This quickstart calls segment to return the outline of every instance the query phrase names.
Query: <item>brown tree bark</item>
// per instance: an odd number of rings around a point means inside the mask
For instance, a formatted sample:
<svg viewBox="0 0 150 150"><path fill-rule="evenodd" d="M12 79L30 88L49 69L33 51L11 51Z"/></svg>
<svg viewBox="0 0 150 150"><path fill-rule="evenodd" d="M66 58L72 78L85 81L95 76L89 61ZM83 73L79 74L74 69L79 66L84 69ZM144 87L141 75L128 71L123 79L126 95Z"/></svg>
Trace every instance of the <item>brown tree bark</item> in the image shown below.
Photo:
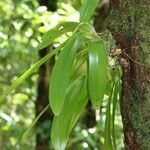
<svg viewBox="0 0 150 150"><path fill-rule="evenodd" d="M53 69L54 60L52 59L49 61L48 61L42 65L41 66L39 69L38 89L37 99L35 104L36 116L38 116L43 109L49 104L48 96L49 78L51 73L52 67ZM36 142L36 150L48 150L50 147L50 130L50 126L52 122L53 116L53 114L49 108L41 117L40 117L37 123L37 127ZM42 58L49 52L48 48L42 49L44 50L39 51L39 57Z"/></svg>
<svg viewBox="0 0 150 150"><path fill-rule="evenodd" d="M142 19L138 16L137 11L139 9L143 6L145 2L141 0L138 1L134 0L110 0L110 4L111 14L109 20L109 27L116 41L117 48L122 48L123 52L120 58L120 62L122 66L123 70L122 85L122 90L121 109L121 113L123 122L124 134L125 150L146 150L150 149L150 104L149 99L147 95L149 91L148 65L145 62L145 58L144 51L141 46L139 33L140 33L139 26L143 23L138 20ZM149 5L149 3L146 4Z"/></svg>
<svg viewBox="0 0 150 150"><path fill-rule="evenodd" d="M39 75L38 81L37 94L37 98L35 104L35 113L37 117L43 109L49 104L48 93L49 84L49 80L52 70L54 63L54 58L50 58L52 59L48 61L42 65L41 66L39 69L38 75ZM48 150L51 148L50 141L50 129L53 117L53 114L51 110L49 109L40 117L37 123L36 143L36 150ZM57 7L57 0L38 0L38 1L41 6L45 6L47 7L49 11L56 11ZM39 51L39 59L43 58L47 53L49 53L51 48L47 47Z"/></svg>

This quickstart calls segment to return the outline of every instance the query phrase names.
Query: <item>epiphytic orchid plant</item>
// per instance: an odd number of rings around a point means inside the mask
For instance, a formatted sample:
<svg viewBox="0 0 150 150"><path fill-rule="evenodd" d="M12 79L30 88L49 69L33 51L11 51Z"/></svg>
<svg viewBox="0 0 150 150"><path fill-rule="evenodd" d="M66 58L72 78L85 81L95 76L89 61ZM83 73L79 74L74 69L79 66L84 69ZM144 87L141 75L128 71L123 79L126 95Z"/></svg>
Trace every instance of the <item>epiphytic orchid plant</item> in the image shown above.
<svg viewBox="0 0 150 150"><path fill-rule="evenodd" d="M109 95L107 105L105 127L105 141L104 143L105 149L115 149L115 140L111 141L111 138L115 139L114 126L115 112L117 100L119 98L120 88L120 74L119 70L115 70L117 75L112 77L112 81L110 84L108 83L108 72L107 57L106 52L105 45L102 39L98 35L95 31L93 27L89 23L89 22L100 0L84 0L83 4L80 11L80 22L64 22L58 25L54 28L45 33L43 37L41 42L36 49L40 50L46 47L52 43L56 39L62 35L71 32L71 36L64 42L60 44L57 48L53 50L40 60L37 62L19 78L13 82L11 86L1 95L1 101L12 91L18 86L30 75L46 61L59 52L58 58L55 64L50 78L49 93L49 103L52 110L55 115L52 125L51 133L51 137L53 145L56 150L61 150L65 149L69 135L72 129L75 125L90 98L94 109L100 109L105 95L107 90L106 89L107 86L109 84L109 90L106 95ZM39 118L49 107L48 105L36 119L28 130L23 134L23 140L25 140L30 130ZM111 108L111 103L113 107Z"/></svg>

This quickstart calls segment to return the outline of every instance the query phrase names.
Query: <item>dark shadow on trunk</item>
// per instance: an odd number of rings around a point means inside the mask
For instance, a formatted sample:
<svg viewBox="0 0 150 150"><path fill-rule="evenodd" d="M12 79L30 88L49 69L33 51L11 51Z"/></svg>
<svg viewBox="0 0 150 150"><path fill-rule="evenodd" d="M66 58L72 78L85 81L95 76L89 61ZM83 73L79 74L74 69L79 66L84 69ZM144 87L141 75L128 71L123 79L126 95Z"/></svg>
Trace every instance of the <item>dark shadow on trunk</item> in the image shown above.
<svg viewBox="0 0 150 150"><path fill-rule="evenodd" d="M37 117L41 111L49 104L48 94L49 84L49 80L52 70L54 63L54 57L51 58L51 59L42 65L41 66L39 69L39 74L37 92L37 99L35 105L35 111ZM50 140L50 131L51 125L53 118L53 114L51 110L49 109L40 117L37 123L36 143L36 150L47 150L51 149ZM39 4L42 6L46 6L48 11L53 11L53 12L57 10L57 0L38 0ZM39 51L39 59L43 58L46 54L50 52L50 49L52 49L52 45L49 49L49 47L43 49Z"/></svg>
<svg viewBox="0 0 150 150"><path fill-rule="evenodd" d="M54 62L54 58L53 58L49 61L48 61L39 68L39 72L38 87L38 93L36 102L35 106L36 112L36 116L38 116L41 111L49 104L48 95L49 79L51 71L53 67ZM49 144L50 142L50 127L52 122L53 116L53 114L49 108L41 117L40 117L37 123L37 127L36 142L36 150L48 150L50 146ZM48 48L42 49L44 50L39 51L39 55L41 59L42 58L49 52Z"/></svg>

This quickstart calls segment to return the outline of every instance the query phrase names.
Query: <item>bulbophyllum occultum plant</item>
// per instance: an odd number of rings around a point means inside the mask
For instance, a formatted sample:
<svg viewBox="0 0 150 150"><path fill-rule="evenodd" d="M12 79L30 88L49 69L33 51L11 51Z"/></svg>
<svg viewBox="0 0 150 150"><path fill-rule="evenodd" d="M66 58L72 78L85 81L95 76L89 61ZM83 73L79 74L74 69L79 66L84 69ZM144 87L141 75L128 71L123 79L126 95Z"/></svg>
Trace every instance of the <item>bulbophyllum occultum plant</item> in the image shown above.
<svg viewBox="0 0 150 150"><path fill-rule="evenodd" d="M84 0L80 12L80 22L64 22L58 25L54 28L45 33L42 38L42 42L38 45L37 50L41 50L51 44L54 40L58 38L62 35L70 32L72 33L65 42L61 43L58 47L53 50L44 57L37 62L11 85L1 96L1 101L13 90L18 86L31 74L38 68L46 61L56 54L58 55L58 57L55 64L50 78L49 93L49 106L46 107L36 119L28 130L23 134L23 140L25 140L29 132L34 125L38 119L50 106L52 110L55 115L52 125L51 132L51 138L53 146L57 150L61 150L65 149L70 133L79 118L85 107L90 98L92 105L94 109L100 109L104 98L104 95L108 95L107 104L105 126L104 149L116 149L115 139L114 124L116 105L121 90L120 85L120 69L118 68L112 71L109 67L107 62L107 58L105 46L104 41L98 35L95 31L93 27L89 23L89 22L100 0Z"/></svg>

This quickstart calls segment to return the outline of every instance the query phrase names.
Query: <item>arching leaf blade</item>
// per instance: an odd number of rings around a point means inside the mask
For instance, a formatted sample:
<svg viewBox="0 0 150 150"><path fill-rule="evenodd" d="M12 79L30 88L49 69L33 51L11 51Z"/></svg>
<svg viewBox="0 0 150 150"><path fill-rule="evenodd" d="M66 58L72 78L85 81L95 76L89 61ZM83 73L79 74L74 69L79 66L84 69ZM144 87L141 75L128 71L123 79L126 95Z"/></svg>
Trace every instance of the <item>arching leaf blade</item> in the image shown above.
<svg viewBox="0 0 150 150"><path fill-rule="evenodd" d="M99 2L99 0L84 0L84 1L81 7L80 14L80 22L88 22L94 13L95 10Z"/></svg>
<svg viewBox="0 0 150 150"><path fill-rule="evenodd" d="M111 128L111 121L112 117L111 112L111 105L113 94L113 86L110 85L111 90L108 100L106 108L106 113L105 126L105 130L104 134L105 132L104 139L104 149L113 150L113 148L111 136L112 135Z"/></svg>
<svg viewBox="0 0 150 150"><path fill-rule="evenodd" d="M35 119L31 125L29 127L24 133L22 137L22 143L24 143L28 136L31 130L35 125L41 116L48 110L49 106L49 103L41 112Z"/></svg>
<svg viewBox="0 0 150 150"><path fill-rule="evenodd" d="M87 102L87 82L85 77L80 80L74 82L68 89L66 94L64 106L63 106L62 110L58 116L55 116L54 121L53 119L51 134L52 142L56 150L64 150L67 143L68 138L71 131L77 121L83 110Z"/></svg>
<svg viewBox="0 0 150 150"><path fill-rule="evenodd" d="M102 103L105 92L105 90L107 82L107 60L105 47L103 43L104 42L97 40L99 41L94 41L90 44L88 49L89 55L88 73L88 86L90 98L94 108L100 108L100 107Z"/></svg>
<svg viewBox="0 0 150 150"><path fill-rule="evenodd" d="M48 31L43 35L41 43L37 46L36 50L40 50L46 47L52 43L50 42L52 42L57 38L61 36L61 35L66 33L69 32L74 31L75 29L78 25L78 23L76 22L66 22L62 23L58 25L54 28Z"/></svg>
<svg viewBox="0 0 150 150"><path fill-rule="evenodd" d="M58 115L62 108L63 107L66 90L69 84L69 82L73 66L75 55L80 43L79 35L77 34L76 34L72 36L65 45L60 54L57 60L55 65L54 66L50 80L49 96L50 104L51 108L55 115Z"/></svg>
<svg viewBox="0 0 150 150"><path fill-rule="evenodd" d="M120 82L119 84L120 81L116 80L118 81L113 81L115 82L114 85L113 91L112 104L113 104L112 111L112 136L114 149L116 149L116 142L115 127L115 115L117 103L119 91L119 86Z"/></svg>
<svg viewBox="0 0 150 150"><path fill-rule="evenodd" d="M46 61L52 57L54 55L64 46L65 42L63 43L57 48L49 53L41 59L34 64L23 74L17 79L14 81L13 82L4 92L0 97L0 104L2 100L10 93L16 88L28 77L37 69Z"/></svg>
<svg viewBox="0 0 150 150"><path fill-rule="evenodd" d="M121 93L121 78L119 70L119 68L117 68L115 76L116 76L114 80L114 87L113 91L112 106L113 106L112 109L112 136L114 149L116 150L117 145L116 147L116 141L115 126L115 115L116 111L117 103L120 99Z"/></svg>

